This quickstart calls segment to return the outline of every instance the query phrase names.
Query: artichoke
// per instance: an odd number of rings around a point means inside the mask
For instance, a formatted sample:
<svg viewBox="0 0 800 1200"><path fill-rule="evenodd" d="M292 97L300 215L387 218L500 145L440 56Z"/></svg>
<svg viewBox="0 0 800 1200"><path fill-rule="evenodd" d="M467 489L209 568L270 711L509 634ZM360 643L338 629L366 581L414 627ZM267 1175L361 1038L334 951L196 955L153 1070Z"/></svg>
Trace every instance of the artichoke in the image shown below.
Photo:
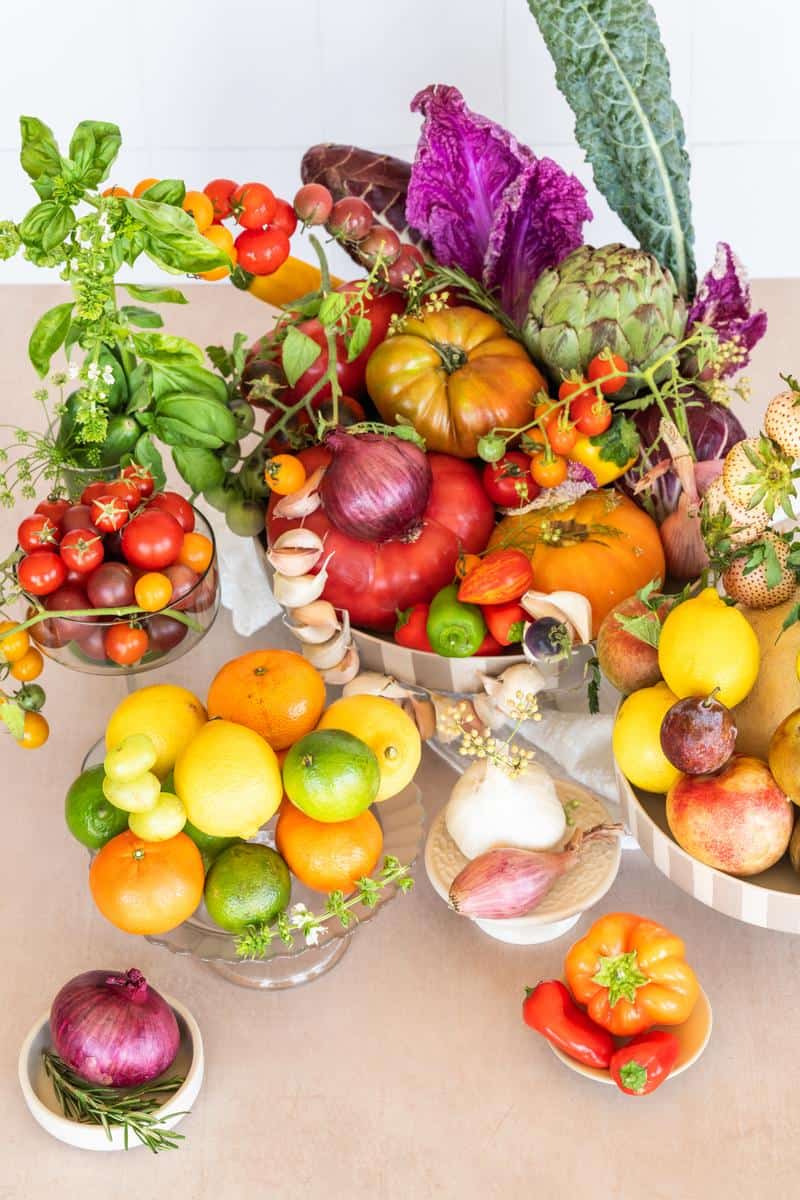
<svg viewBox="0 0 800 1200"><path fill-rule="evenodd" d="M683 337L687 314L686 304L677 289L671 273L647 252L615 243L599 248L583 245L571 253L556 267L545 270L536 281L529 300L529 313L523 329L524 340L533 358L545 368L556 384L571 372L585 373L589 361L605 347L624 358L631 369L647 367ZM630 379L614 399L628 398L640 388Z"/></svg>

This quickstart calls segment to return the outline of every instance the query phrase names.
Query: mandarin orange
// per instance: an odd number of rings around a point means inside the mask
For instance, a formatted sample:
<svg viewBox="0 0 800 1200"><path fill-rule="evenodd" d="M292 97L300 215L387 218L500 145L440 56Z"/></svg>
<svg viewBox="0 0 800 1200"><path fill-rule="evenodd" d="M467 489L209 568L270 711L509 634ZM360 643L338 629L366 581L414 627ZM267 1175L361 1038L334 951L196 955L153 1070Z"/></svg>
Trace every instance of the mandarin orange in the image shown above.
<svg viewBox="0 0 800 1200"><path fill-rule="evenodd" d="M328 823L319 822L307 816L285 800L280 809L275 831L276 847L297 879L311 889L323 893L340 890L346 894L351 893L358 879L371 873L379 861L383 845L381 826L371 811L367 810L352 820Z"/></svg>
<svg viewBox="0 0 800 1200"><path fill-rule="evenodd" d="M246 726L260 734L276 752L285 749L316 728L325 703L325 685L320 673L298 653L280 649L267 649L247 653L225 664L212 681L208 695L209 717L220 717Z"/></svg>

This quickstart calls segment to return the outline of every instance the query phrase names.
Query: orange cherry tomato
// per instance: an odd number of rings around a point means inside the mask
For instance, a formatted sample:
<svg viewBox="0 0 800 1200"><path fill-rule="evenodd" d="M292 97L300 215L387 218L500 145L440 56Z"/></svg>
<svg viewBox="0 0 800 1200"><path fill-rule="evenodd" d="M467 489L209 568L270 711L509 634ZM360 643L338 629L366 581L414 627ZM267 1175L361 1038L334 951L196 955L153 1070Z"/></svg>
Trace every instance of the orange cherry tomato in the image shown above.
<svg viewBox="0 0 800 1200"><path fill-rule="evenodd" d="M130 197L132 193L123 187L114 185L107 188L101 193L105 197Z"/></svg>
<svg viewBox="0 0 800 1200"><path fill-rule="evenodd" d="M210 227L214 219L214 206L212 201L204 192L196 191L187 191L181 206L194 220L199 232L203 233Z"/></svg>
<svg viewBox="0 0 800 1200"><path fill-rule="evenodd" d="M228 255L233 266L237 261L237 252L235 248L233 235L226 226L219 224L213 224L203 231L203 236ZM231 268L223 265L200 273L201 278L212 281L229 276Z"/></svg>
<svg viewBox="0 0 800 1200"><path fill-rule="evenodd" d="M564 456L568 454L574 447L578 436L576 428L570 423L566 414L562 412L550 418L546 425L545 430L548 441L554 454Z"/></svg>
<svg viewBox="0 0 800 1200"><path fill-rule="evenodd" d="M34 681L43 671L43 658L37 647L31 646L23 657L13 663L10 673L15 680L25 683Z"/></svg>
<svg viewBox="0 0 800 1200"><path fill-rule="evenodd" d="M149 637L145 630L123 622L111 626L104 635L104 645L106 657L121 665L131 665L137 663L147 651L149 646Z"/></svg>
<svg viewBox="0 0 800 1200"><path fill-rule="evenodd" d="M288 495L298 490L306 481L306 472L302 463L296 456L288 454L278 454L268 460L265 469L265 480L270 490L280 495Z"/></svg>
<svg viewBox="0 0 800 1200"><path fill-rule="evenodd" d="M116 927L130 933L155 934L167 932L186 920L199 904L203 894L204 870L200 850L184 832L160 842L145 842L128 830L111 839L97 854L92 862L89 880L93 898L102 915Z"/></svg>
<svg viewBox="0 0 800 1200"><path fill-rule="evenodd" d="M183 542L176 561L190 568L201 576L208 569L213 557L213 544L209 538L198 532L189 532L184 534Z"/></svg>
<svg viewBox="0 0 800 1200"><path fill-rule="evenodd" d="M564 482L568 473L568 463L564 458L556 457L540 451L531 458L531 473L534 480L540 487L545 488L555 487Z"/></svg>
<svg viewBox="0 0 800 1200"><path fill-rule="evenodd" d="M30 639L26 630L17 630L17 622L7 620L0 623L0 660L9 663L15 663L23 658L27 653L30 647Z"/></svg>
<svg viewBox="0 0 800 1200"><path fill-rule="evenodd" d="M49 739L49 724L40 712L26 712L24 717L23 736L18 742L21 747L28 750L38 749Z"/></svg>
<svg viewBox="0 0 800 1200"><path fill-rule="evenodd" d="M154 612L167 607L171 599L173 590L172 581L165 575L159 572L147 572L136 581L134 589L135 600L138 606L148 612Z"/></svg>
<svg viewBox="0 0 800 1200"><path fill-rule="evenodd" d="M144 195L142 194L161 180L153 177L140 180L135 186L133 190L133 197L138 198Z"/></svg>
<svg viewBox="0 0 800 1200"><path fill-rule="evenodd" d="M475 554L465 554L461 553L457 559L455 573L457 579L462 580L472 571L481 565L481 557Z"/></svg>

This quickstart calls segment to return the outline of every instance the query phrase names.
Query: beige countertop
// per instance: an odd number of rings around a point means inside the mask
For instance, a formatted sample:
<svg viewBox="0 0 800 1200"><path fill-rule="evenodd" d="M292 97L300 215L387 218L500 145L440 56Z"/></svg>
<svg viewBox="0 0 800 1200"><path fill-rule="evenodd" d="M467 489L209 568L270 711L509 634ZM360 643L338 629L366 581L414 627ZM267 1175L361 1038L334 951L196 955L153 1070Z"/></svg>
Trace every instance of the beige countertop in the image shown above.
<svg viewBox="0 0 800 1200"><path fill-rule="evenodd" d="M433 893L420 862L416 888L356 935L340 966L307 987L262 994L234 987L200 966L117 931L96 912L88 894L86 853L68 835L62 816L64 792L125 688L122 682L80 675L48 663L41 681L47 689L51 739L45 750L29 754L0 739L4 851L0 875L3 999L0 1017L0 1108L5 1114L0 1160L0 1200L101 1199L114 1195L187 1200L398 1198L612 1197L627 1200L695 1200L717 1196L784 1199L798 1194L796 1010L800 996L800 939L739 924L699 905L665 879L639 851L626 851L618 881L597 911L628 909L651 915L681 934L714 1007L714 1035L702 1060L689 1073L641 1103L569 1073L519 1018L524 986L558 973L571 936L545 946L520 949L493 941L450 912ZM21 1040L63 982L84 969L133 966L191 1007L205 1038L207 1076L195 1110L181 1127L188 1140L177 1153L92 1156L54 1142L32 1121L19 1092L15 1066ZM29 422L36 383L24 350L35 316L57 300L57 288L0 288L0 390L4 422ZM752 429L782 370L800 373L795 326L800 280L757 283L756 298L770 310L770 330L753 363L754 401L744 420ZM225 287L192 289L191 305L169 312L169 328L204 343L225 341L237 329L262 333L265 313L252 299ZM149 680L182 682L203 694L217 666L239 652L278 641L270 629L247 641L236 636L224 611L200 648ZM418 777L429 820L443 803L453 776L430 752ZM0 512L1 545L10 546L20 512Z"/></svg>

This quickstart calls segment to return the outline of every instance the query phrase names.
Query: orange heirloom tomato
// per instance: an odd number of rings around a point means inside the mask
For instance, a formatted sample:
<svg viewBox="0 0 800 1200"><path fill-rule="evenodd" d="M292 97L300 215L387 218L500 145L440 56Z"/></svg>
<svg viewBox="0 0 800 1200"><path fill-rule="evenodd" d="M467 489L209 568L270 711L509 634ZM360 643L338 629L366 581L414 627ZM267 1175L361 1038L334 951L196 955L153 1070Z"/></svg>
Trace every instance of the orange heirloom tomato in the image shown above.
<svg viewBox="0 0 800 1200"><path fill-rule="evenodd" d="M699 985L693 970L685 961L685 948L682 939L654 922L629 913L612 913L600 918L568 952L565 962L566 982L576 1001L586 1006L589 1017L616 1036L627 1037L644 1031L655 1025L679 1025L689 1018L699 994Z"/></svg>
<svg viewBox="0 0 800 1200"><path fill-rule="evenodd" d="M184 536L183 542L176 561L188 567L198 574L203 574L211 563L213 556L213 545L209 538L199 532L186 532Z"/></svg>
<svg viewBox="0 0 800 1200"><path fill-rule="evenodd" d="M460 584L457 597L460 602L476 604L501 604L516 600L532 587L534 578L529 559L525 553L515 548L491 551L480 563Z"/></svg>
<svg viewBox="0 0 800 1200"><path fill-rule="evenodd" d="M306 472L302 462L296 456L288 454L279 454L272 457L267 461L265 469L265 480L270 490L280 495L289 495L302 487L306 479Z"/></svg>
<svg viewBox="0 0 800 1200"><path fill-rule="evenodd" d="M134 592L137 605L142 609L149 612L155 612L167 606L171 600L173 588L172 581L165 575L159 572L148 572L139 577L135 584Z"/></svg>
<svg viewBox="0 0 800 1200"><path fill-rule="evenodd" d="M416 318L403 318L402 331L387 338L374 349L366 368L367 390L384 420L393 425L401 417L410 421L426 441L427 450L451 454L463 458L476 457L478 440L496 427L513 430L530 422L538 394L546 389L544 379L520 343L509 337L501 325L488 314L468 306L457 306Z"/></svg>

